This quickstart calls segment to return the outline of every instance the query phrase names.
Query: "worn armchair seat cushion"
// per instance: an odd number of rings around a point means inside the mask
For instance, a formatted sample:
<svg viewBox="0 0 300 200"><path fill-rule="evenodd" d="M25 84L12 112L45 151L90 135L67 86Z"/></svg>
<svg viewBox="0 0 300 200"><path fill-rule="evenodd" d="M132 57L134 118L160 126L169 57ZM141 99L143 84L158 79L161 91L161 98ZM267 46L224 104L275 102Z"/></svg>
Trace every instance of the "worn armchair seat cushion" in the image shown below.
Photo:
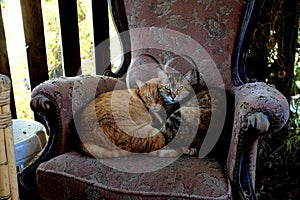
<svg viewBox="0 0 300 200"><path fill-rule="evenodd" d="M220 163L215 158L207 158L201 159L194 157L181 157L170 165L153 172L137 173L122 172L107 166L98 160L81 154L77 152L69 152L59 156L40 165L37 170L37 178L39 191L42 198L62 200L67 199L103 199L147 199L151 198L168 199L172 197L172 199L231 199L231 189L228 181ZM122 166L122 161L118 163ZM143 163L136 163L138 165Z"/></svg>

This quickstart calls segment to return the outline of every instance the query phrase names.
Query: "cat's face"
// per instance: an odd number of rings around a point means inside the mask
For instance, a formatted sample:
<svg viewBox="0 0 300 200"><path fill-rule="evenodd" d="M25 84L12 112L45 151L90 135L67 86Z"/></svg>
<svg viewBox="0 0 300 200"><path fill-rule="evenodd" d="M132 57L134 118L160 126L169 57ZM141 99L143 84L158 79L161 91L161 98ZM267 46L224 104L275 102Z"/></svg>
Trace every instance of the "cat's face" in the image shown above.
<svg viewBox="0 0 300 200"><path fill-rule="evenodd" d="M164 100L160 93L159 88L160 88L158 83L148 82L143 82L138 80L136 81L139 88L139 93L140 97L148 108L152 111L154 112L158 112L161 110Z"/></svg>
<svg viewBox="0 0 300 200"><path fill-rule="evenodd" d="M190 93L192 89L192 88L190 84L192 79L192 75L193 71L189 71L184 75L177 73L164 72L164 74L161 73L160 76L161 86L160 90L161 94L166 102L169 103L177 103L181 101L187 97Z"/></svg>

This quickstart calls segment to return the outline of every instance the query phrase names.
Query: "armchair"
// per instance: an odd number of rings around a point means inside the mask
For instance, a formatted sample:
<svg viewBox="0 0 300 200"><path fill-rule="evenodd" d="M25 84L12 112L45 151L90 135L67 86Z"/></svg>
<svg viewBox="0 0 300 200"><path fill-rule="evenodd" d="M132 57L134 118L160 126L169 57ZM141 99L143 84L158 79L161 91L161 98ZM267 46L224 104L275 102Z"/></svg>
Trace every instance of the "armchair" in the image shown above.
<svg viewBox="0 0 300 200"><path fill-rule="evenodd" d="M66 77L46 81L35 88L32 93L31 106L37 117L47 128L49 140L41 155L18 175L22 199L40 198L46 199L168 199L255 199L255 172L257 143L260 136L277 131L284 126L289 116L289 106L283 95L273 87L261 82L248 83L247 77L243 70L248 40L251 34L251 21L256 2L252 0L245 2L233 0L228 1L170 0L166 1L154 0L147 1L141 0L109 0L110 5L123 47L123 64L115 73L108 66L99 66L105 75ZM151 66L152 61L142 56L149 55L163 65L175 56L183 54L190 55L208 86L222 88L226 91L227 104L224 116L216 125L222 128L220 135L207 136L208 140L204 140L205 158L182 156L159 170L137 173L116 170L126 161L138 169L143 169L147 160L142 161L135 156L110 159L116 168L110 167L104 162L83 154L78 147L80 142L73 116L96 96L104 92L113 90L117 84L139 78L147 78L151 71L147 68L139 68L139 66ZM151 164L167 163L170 158L164 160L152 158ZM211 151L212 145L207 145L207 141L218 142ZM185 66L178 66L184 71Z"/></svg>

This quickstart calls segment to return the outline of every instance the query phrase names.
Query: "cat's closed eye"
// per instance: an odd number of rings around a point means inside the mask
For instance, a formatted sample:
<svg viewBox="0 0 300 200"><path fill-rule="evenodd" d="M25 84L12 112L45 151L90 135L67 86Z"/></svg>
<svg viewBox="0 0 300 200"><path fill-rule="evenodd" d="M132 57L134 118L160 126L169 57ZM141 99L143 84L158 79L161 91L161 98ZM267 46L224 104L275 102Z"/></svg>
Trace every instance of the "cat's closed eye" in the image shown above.
<svg viewBox="0 0 300 200"><path fill-rule="evenodd" d="M152 99L150 94L148 92L146 95L146 99L147 97L150 101Z"/></svg>
<svg viewBox="0 0 300 200"><path fill-rule="evenodd" d="M179 86L177 90L178 91L182 90L183 88L183 86Z"/></svg>

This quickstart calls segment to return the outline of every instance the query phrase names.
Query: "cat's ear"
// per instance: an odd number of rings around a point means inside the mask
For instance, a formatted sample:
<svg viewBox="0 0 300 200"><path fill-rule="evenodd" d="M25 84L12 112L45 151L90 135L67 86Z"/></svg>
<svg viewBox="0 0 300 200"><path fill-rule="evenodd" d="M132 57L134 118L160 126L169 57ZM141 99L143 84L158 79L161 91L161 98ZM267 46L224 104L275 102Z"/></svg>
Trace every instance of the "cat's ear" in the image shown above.
<svg viewBox="0 0 300 200"><path fill-rule="evenodd" d="M195 77L195 70L193 69L191 70L189 70L184 76L185 79L190 83L192 83Z"/></svg>
<svg viewBox="0 0 300 200"><path fill-rule="evenodd" d="M203 85L201 86L206 86L206 81L205 83L204 75L203 74L199 72L199 77L198 84Z"/></svg>
<svg viewBox="0 0 300 200"><path fill-rule="evenodd" d="M139 89L143 89L145 87L145 83L144 82L140 80L136 80L136 83Z"/></svg>
<svg viewBox="0 0 300 200"><path fill-rule="evenodd" d="M176 66L176 62L173 60L176 60L176 58L171 58L173 59L168 60L166 64L163 66L163 70L165 74L169 76L171 73L178 73L178 71L176 71L174 67Z"/></svg>
<svg viewBox="0 0 300 200"><path fill-rule="evenodd" d="M167 64L163 66L163 70L165 74L169 76L171 73L180 73L173 68L172 67L170 63L167 63Z"/></svg>
<svg viewBox="0 0 300 200"><path fill-rule="evenodd" d="M158 70L158 75L159 81L162 81L167 79L168 77L166 73L162 70Z"/></svg>

